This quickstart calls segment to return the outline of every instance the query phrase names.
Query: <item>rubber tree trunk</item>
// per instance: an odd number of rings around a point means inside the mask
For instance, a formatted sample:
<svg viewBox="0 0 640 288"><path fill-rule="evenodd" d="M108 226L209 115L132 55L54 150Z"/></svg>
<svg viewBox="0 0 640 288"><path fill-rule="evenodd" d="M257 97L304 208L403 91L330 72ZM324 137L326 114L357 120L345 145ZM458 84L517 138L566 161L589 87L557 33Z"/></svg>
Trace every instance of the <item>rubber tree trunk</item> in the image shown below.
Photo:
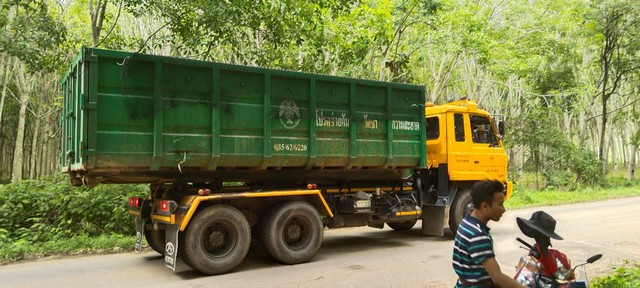
<svg viewBox="0 0 640 288"><path fill-rule="evenodd" d="M92 42L93 46L95 47L99 44L100 40L100 34L103 26L103 22L105 18L108 0L89 0L88 4L89 6L89 10L91 18Z"/></svg>
<svg viewBox="0 0 640 288"><path fill-rule="evenodd" d="M628 178L629 182L634 180L634 175L637 158L638 151L638 147L640 144L640 125L636 126L636 130L633 136L631 137L632 139L631 143L629 159Z"/></svg>
<svg viewBox="0 0 640 288"><path fill-rule="evenodd" d="M18 123L18 128L16 134L16 139L15 143L11 182L15 184L20 182L23 178L24 140L25 136L26 114L27 106L29 101L30 87L31 83L28 83L26 79L26 72L24 67L16 60L16 82L20 98L20 104Z"/></svg>
<svg viewBox="0 0 640 288"><path fill-rule="evenodd" d="M0 53L0 67L2 74L1 82L2 88L0 96L0 127L3 127L2 121L3 119L3 114L6 96L7 94L7 89L9 82L9 78L11 74L10 64L10 60L6 53ZM7 146L7 141L6 137L0 137L0 155L0 174L0 179L4 179L4 176L9 176L10 170L2 166L8 166L5 162L5 157L11 156L3 150L6 144Z"/></svg>
<svg viewBox="0 0 640 288"><path fill-rule="evenodd" d="M42 148L42 145L40 133L41 120L39 115L35 115L35 124L31 148L31 154L29 168L29 179L35 179L40 175L37 173L38 163L42 163L44 162L41 156L40 152Z"/></svg>
<svg viewBox="0 0 640 288"><path fill-rule="evenodd" d="M632 144L630 151L630 156L628 174L628 179L629 181L633 181L634 179L634 171L636 163L636 156L638 149L638 145L636 144Z"/></svg>
<svg viewBox="0 0 640 288"><path fill-rule="evenodd" d="M9 69L10 64L10 60L9 59L5 53L1 53L3 54L0 54L0 69L2 69L2 80L3 78L2 85L2 93L0 96L0 123L2 123L3 115L3 111L6 97L9 78L11 69Z"/></svg>

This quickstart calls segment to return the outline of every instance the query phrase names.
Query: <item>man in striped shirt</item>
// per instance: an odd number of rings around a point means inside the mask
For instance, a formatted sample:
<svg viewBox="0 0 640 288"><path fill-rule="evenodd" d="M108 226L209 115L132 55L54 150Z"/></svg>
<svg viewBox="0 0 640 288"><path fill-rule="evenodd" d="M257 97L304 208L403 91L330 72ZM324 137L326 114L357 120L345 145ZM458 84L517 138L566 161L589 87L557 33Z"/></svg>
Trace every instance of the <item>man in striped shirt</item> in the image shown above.
<svg viewBox="0 0 640 288"><path fill-rule="evenodd" d="M458 228L454 243L453 256L453 269L459 277L455 287L467 288L484 287L524 287L513 279L502 273L496 260L493 248L493 240L490 233L490 229L487 225L489 220L498 221L506 210L503 205L505 200L504 186L500 181L488 180L475 183L472 187L470 192L474 208L471 214L465 217Z"/></svg>

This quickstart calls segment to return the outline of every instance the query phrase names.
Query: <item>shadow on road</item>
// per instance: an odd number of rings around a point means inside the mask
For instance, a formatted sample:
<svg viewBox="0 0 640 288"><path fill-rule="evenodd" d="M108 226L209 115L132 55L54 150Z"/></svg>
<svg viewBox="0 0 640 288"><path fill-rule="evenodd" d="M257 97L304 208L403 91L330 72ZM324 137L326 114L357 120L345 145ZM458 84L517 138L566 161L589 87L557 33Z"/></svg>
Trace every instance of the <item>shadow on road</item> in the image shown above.
<svg viewBox="0 0 640 288"><path fill-rule="evenodd" d="M375 229L353 232L334 230L325 230L325 234L322 245L316 256L309 262L326 261L338 256L348 255L348 253L359 253L373 250L397 248L410 246L414 242L422 244L430 242L443 242L452 241L453 235L449 229L445 229L445 235L442 237L422 235L421 231L419 227L414 228L406 231L382 230ZM282 265L273 259L263 251L259 244L254 242L251 247L245 260L235 269L231 273L235 273L260 269L267 269L277 267ZM175 274L184 280L196 279L206 277L216 277L202 274L190 267L179 259ZM145 257L145 260L150 262L154 261L163 262L163 257L159 255Z"/></svg>
<svg viewBox="0 0 640 288"><path fill-rule="evenodd" d="M158 254L154 254L152 255L146 255L142 258L146 261L150 261L148 262L155 261L160 261L164 259L163 255Z"/></svg>

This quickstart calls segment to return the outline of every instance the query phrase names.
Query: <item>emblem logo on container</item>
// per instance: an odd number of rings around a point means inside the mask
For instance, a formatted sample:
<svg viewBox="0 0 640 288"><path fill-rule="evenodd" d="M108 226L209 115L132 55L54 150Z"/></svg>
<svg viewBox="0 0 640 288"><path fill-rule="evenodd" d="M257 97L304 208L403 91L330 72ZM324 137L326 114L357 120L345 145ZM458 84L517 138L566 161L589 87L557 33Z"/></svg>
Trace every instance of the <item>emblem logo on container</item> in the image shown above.
<svg viewBox="0 0 640 288"><path fill-rule="evenodd" d="M279 106L279 114L280 120L283 126L288 129L294 129L299 123L301 118L299 109L293 100L289 99L285 99Z"/></svg>

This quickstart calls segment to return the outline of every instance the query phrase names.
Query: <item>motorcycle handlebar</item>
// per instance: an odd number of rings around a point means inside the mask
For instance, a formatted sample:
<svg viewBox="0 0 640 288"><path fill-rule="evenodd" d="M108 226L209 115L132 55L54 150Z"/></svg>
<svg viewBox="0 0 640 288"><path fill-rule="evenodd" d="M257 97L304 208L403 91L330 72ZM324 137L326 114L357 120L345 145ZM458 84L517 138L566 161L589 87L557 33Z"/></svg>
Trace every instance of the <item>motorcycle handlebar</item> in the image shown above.
<svg viewBox="0 0 640 288"><path fill-rule="evenodd" d="M531 250L533 250L533 246L528 243L522 239L518 237L515 239L524 245Z"/></svg>
<svg viewBox="0 0 640 288"><path fill-rule="evenodd" d="M586 260L586 262L580 264L575 266L571 269L572 272L576 270L579 267L584 266L587 264L591 264L600 259L603 255L601 254L597 254L590 257Z"/></svg>

